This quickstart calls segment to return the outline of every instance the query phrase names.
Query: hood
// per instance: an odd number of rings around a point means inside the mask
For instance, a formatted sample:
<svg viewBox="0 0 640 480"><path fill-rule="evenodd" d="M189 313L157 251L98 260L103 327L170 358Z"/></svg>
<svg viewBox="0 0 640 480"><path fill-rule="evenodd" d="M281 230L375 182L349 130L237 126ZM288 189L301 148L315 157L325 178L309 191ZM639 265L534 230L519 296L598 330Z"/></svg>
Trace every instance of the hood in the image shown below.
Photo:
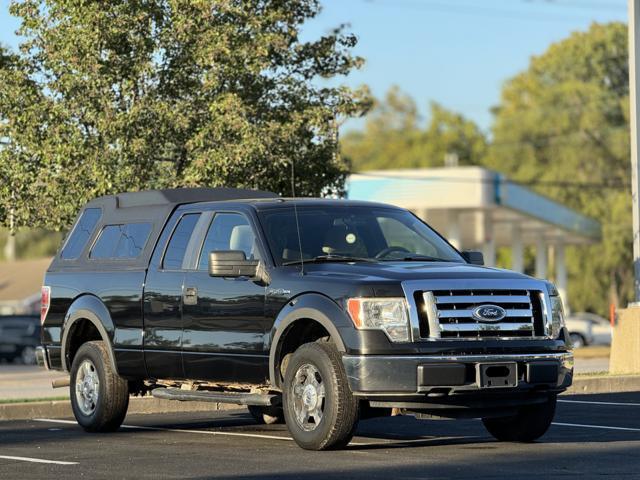
<svg viewBox="0 0 640 480"><path fill-rule="evenodd" d="M334 277L341 280L364 281L394 281L440 279L530 279L531 277L508 270L487 267L453 262L401 262L364 262L342 263L308 263L304 265L305 276L329 278Z"/></svg>

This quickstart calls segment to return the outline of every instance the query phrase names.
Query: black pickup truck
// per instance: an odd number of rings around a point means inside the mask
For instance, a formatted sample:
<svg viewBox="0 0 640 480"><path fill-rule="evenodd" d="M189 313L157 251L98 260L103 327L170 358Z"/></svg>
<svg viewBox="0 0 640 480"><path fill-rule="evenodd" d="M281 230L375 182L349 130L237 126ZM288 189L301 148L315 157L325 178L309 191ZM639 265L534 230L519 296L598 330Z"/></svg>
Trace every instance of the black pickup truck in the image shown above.
<svg viewBox="0 0 640 480"><path fill-rule="evenodd" d="M532 441L545 433L553 419L557 395L572 383L573 358L558 293L552 284L509 271L483 267L479 252L460 252L411 212L387 205L343 200L281 198L269 192L232 189L180 189L119 194L97 198L85 205L46 274L42 294L42 345L36 352L40 365L70 372L70 397L77 422L88 431L115 431L125 418L130 394L148 394L165 399L225 402L246 405L259 422L285 421L293 438L302 448L318 450L343 447L351 440L360 417L411 413L419 418L481 418L489 432L500 441Z"/></svg>

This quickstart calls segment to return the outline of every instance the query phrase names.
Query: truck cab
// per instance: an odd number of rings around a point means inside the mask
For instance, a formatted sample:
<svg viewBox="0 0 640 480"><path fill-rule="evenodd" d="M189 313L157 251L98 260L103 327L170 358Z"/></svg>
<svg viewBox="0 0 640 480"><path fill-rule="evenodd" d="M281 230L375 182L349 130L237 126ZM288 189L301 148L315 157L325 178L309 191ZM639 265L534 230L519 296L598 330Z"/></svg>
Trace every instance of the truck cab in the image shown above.
<svg viewBox="0 0 640 480"><path fill-rule="evenodd" d="M44 278L42 314L43 334L37 358L46 367L70 372L71 403L78 422L88 431L116 430L124 418L130 393L149 393L160 398L245 404L259 422L285 421L295 441L304 448L316 450L344 447L350 440L360 417L402 413L420 417L481 418L490 433L500 440L530 441L543 435L553 419L557 394L572 384L573 360L560 299L552 283L505 270L484 267L478 252L459 252L418 217L403 209L378 203L323 199L286 199L268 192L231 189L180 189L119 194L95 199L84 207Z"/></svg>

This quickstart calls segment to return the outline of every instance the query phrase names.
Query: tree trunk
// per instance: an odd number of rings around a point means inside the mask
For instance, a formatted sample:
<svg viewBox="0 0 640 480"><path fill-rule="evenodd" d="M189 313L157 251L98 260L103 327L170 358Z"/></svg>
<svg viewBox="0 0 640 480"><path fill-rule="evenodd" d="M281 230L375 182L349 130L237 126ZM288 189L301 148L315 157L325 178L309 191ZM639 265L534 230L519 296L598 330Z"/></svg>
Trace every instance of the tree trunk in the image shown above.
<svg viewBox="0 0 640 480"><path fill-rule="evenodd" d="M16 259L15 236L15 232L13 233L9 232L6 243L4 247L4 257L6 261L12 261Z"/></svg>

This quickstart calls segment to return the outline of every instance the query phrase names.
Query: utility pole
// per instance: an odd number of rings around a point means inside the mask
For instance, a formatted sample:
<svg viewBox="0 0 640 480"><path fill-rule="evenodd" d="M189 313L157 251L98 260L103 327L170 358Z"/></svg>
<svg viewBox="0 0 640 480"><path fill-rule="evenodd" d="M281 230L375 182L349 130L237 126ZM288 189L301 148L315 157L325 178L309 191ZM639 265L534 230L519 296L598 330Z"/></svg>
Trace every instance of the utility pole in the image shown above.
<svg viewBox="0 0 640 480"><path fill-rule="evenodd" d="M638 103L638 95L640 91L638 72L640 48L640 42L636 32L640 26L640 0L628 0L628 44L629 66L630 112L631 175L632 197L634 280L635 303L640 302L640 202L639 194L640 186L638 141L640 121Z"/></svg>
<svg viewBox="0 0 640 480"><path fill-rule="evenodd" d="M609 373L614 374L640 374L640 199L639 146L638 142L640 121L638 103L640 91L639 65L640 43L637 33L640 26L640 0L628 0L628 57L630 109L630 136L633 242L634 278L634 302L630 304L629 308L621 310L618 316L610 314L613 326L611 350L609 362Z"/></svg>

